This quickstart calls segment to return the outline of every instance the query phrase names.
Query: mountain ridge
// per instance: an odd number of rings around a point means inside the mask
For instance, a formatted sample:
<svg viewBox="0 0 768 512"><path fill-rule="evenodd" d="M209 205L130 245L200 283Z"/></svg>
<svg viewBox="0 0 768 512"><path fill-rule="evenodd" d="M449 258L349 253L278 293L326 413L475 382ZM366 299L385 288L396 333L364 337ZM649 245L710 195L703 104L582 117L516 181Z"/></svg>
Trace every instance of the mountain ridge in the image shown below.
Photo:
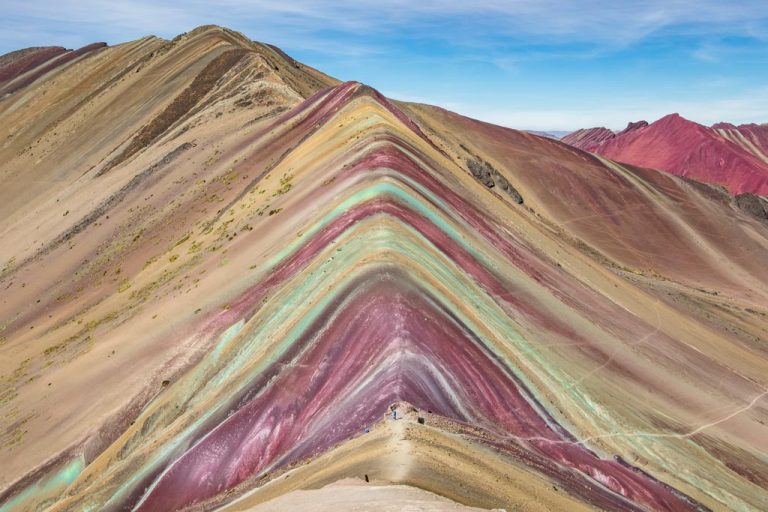
<svg viewBox="0 0 768 512"><path fill-rule="evenodd" d="M685 510L736 506L758 509L768 502L759 477L765 465L752 452L763 453L767 357L762 345L768 293L766 224L745 214L717 189L651 170L611 162L553 140L467 118L441 108L391 101L365 84L328 79L265 45L250 54L248 42L222 28L206 26L178 37L175 44L147 38L93 53L0 100L2 152L10 157L0 172L21 182L3 191L2 320L0 403L3 413L0 506L4 512L40 506L48 510L172 510L185 507L236 510L294 490L370 474L388 483L411 484L472 507L527 507L533 494L553 506L622 510ZM416 469L400 471L377 462L394 446ZM204 70L222 54L246 49L218 74ZM53 80L73 85L49 104ZM487 480L490 473L522 491L516 494ZM14 127L34 118L50 121L13 132ZM404 420L388 419L392 407L399 408ZM44 181L35 186L21 168ZM139 136L138 150L124 153Z"/></svg>

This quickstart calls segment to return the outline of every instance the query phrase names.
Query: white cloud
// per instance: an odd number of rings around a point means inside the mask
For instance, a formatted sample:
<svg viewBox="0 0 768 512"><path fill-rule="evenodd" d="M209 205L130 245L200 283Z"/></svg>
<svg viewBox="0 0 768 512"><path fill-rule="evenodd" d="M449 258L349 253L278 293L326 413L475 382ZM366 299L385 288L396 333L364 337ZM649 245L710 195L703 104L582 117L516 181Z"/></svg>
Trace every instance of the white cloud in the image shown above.
<svg viewBox="0 0 768 512"><path fill-rule="evenodd" d="M746 0L736 3L728 3L717 0L646 0L642 2L614 0L477 0L473 1L407 0L339 0L333 3L314 0L275 1L261 0L184 1L154 2L147 0L108 2L101 0L5 0L0 27L9 30L15 24L23 24L35 32L35 26L61 32L69 30L87 32L100 29L110 35L133 38L153 32L167 37L201 24L216 23L243 30L251 37L266 40L297 38L300 43L309 35L329 30L359 36L394 33L399 30L422 31L429 37L442 37L456 44L468 44L489 34L540 38L545 41L602 43L607 45L628 44L673 27L692 33L722 34L727 33L754 34L765 38L768 15L768 3L763 0Z"/></svg>

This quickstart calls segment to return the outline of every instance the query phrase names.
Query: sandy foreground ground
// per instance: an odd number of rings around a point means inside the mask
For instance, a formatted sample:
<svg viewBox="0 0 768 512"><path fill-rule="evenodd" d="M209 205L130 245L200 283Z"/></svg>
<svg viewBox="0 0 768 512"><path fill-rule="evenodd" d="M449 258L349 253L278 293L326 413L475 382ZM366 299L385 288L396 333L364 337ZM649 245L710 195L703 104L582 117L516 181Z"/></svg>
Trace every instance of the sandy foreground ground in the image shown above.
<svg viewBox="0 0 768 512"><path fill-rule="evenodd" d="M334 512L339 511L366 512L465 512L487 510L462 505L427 491L404 485L384 485L368 484L358 479L345 479L317 490L301 490L293 492L247 510L251 512L281 512L287 510L301 510L307 512Z"/></svg>

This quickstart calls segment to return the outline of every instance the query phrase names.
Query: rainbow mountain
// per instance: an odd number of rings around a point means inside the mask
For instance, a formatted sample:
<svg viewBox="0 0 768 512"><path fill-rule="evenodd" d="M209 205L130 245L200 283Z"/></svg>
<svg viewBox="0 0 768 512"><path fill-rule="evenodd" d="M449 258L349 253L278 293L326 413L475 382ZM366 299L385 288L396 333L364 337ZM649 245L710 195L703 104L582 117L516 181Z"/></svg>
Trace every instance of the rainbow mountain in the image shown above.
<svg viewBox="0 0 768 512"><path fill-rule="evenodd" d="M621 164L536 135L482 123L433 106L393 101L360 82L341 82L229 29L206 25L169 41L151 37L115 46L92 45L83 51L36 49L0 60L0 158L2 234L0 253L0 511L117 511L342 509L341 495L362 507L384 491L389 505L421 503L425 510L766 510L768 494L768 226L719 188L656 171Z"/></svg>

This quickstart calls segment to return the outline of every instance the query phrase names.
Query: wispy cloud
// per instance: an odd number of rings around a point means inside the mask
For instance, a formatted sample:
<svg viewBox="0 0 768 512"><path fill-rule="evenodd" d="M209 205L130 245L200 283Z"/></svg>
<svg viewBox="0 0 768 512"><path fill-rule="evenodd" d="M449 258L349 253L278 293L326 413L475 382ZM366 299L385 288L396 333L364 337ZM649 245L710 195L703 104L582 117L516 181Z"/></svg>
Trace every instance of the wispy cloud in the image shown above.
<svg viewBox="0 0 768 512"><path fill-rule="evenodd" d="M586 108L578 105L546 109L504 108L492 108L479 104L458 104L453 107L463 114L497 124L516 128L538 130L550 130L554 129L573 130L584 127L603 126L616 130L624 128L629 121L644 120L652 122L672 112L680 113L685 118L707 125L722 121L727 121L737 124L755 122L756 119L768 120L768 87L758 87L714 100L658 101L639 100L622 102L608 102Z"/></svg>
<svg viewBox="0 0 768 512"><path fill-rule="evenodd" d="M673 28L690 33L715 35L728 33L765 34L768 20L768 4L763 0L745 0L735 4L714 0L647 0L643 2L612 0L588 0L577 2L566 0L476 0L472 2L428 0L417 2L398 0L384 2L372 0L341 0L334 2L303 0L277 2L261 0L185 1L153 2L146 0L107 2L96 0L5 0L3 8L4 15L0 25L7 30L20 23L36 32L49 28L60 32L73 31L72 35L97 33L135 38L150 32L169 37L199 24L218 23L238 28L257 38L286 38L304 36L300 41L313 42L307 35L330 31L351 36L390 35L406 30L411 33L401 35L415 37L421 34L450 40L459 45L482 41L487 45L495 36L537 38L541 41L562 43L629 44Z"/></svg>
<svg viewBox="0 0 768 512"><path fill-rule="evenodd" d="M694 58L700 61L705 62L719 62L721 58L721 52L719 47L710 43L705 43L692 51L691 53Z"/></svg>

